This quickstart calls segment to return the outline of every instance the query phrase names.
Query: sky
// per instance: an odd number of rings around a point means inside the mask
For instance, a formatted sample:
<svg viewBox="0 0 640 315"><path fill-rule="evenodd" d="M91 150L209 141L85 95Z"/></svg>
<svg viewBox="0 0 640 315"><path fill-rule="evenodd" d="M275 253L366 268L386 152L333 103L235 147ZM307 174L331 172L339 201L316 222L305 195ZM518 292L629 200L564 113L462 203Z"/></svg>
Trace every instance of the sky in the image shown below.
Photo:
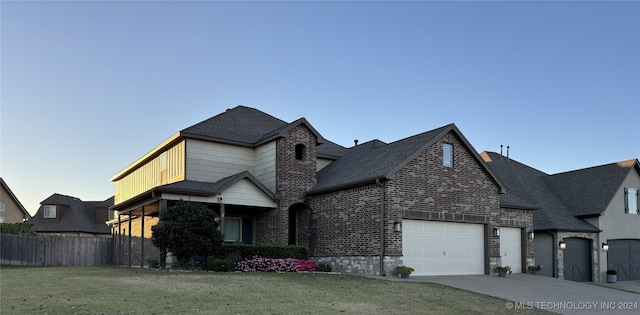
<svg viewBox="0 0 640 315"><path fill-rule="evenodd" d="M370 1L64 1L0 1L0 175L29 212L35 214L41 202L55 192L89 201L105 200L115 193L110 178L176 132L238 105L253 107L290 123L304 116L324 138L349 148L357 138L361 143L375 139L392 142L454 122L476 151L500 152L500 145L510 146L510 158L550 174L601 165L640 157L640 1L584 1L418 1L398 2Z"/></svg>

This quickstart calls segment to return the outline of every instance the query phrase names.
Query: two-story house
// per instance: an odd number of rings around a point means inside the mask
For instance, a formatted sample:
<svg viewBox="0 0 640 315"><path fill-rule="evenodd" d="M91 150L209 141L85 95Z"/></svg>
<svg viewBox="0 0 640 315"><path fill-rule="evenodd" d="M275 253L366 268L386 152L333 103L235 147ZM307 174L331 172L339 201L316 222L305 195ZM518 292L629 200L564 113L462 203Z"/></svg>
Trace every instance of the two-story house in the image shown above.
<svg viewBox="0 0 640 315"><path fill-rule="evenodd" d="M617 270L618 280L640 280L640 213L638 200L640 196L640 165L637 159L630 160L550 175L496 153L482 152L482 156L489 165L507 185L509 192L501 196L502 202L507 201L520 207L526 207L540 210L534 212L535 261L544 266L540 274L576 281L604 281L606 269Z"/></svg>
<svg viewBox="0 0 640 315"><path fill-rule="evenodd" d="M179 200L202 202L219 212L221 228L227 242L308 245L315 260L331 262L338 271L384 274L399 263L416 268L416 274L489 274L492 266L503 264L503 253L509 253L508 261L517 271L533 260L533 241L526 237L532 226L531 210L501 208L498 196L506 191L503 184L453 123L391 144L376 140L346 148L324 139L305 118L288 123L253 108L239 106L176 133L113 177L116 192L114 209L119 215L112 223L123 247L119 256L130 263L137 264L158 253L150 247L151 226L157 222L159 212Z"/></svg>
<svg viewBox="0 0 640 315"><path fill-rule="evenodd" d="M20 223L32 217L6 183L1 177L0 179L0 223Z"/></svg>

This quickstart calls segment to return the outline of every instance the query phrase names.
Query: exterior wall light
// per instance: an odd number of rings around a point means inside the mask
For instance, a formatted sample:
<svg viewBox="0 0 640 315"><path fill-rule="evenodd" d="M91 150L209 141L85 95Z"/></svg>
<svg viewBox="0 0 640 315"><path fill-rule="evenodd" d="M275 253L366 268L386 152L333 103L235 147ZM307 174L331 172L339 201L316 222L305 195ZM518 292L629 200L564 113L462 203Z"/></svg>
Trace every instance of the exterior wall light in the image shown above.
<svg viewBox="0 0 640 315"><path fill-rule="evenodd" d="M566 249L566 243L564 241L560 241L559 244L559 249L563 250Z"/></svg>
<svg viewBox="0 0 640 315"><path fill-rule="evenodd" d="M602 246L601 247L603 251L608 251L609 249L609 245L606 243L602 243Z"/></svg>
<svg viewBox="0 0 640 315"><path fill-rule="evenodd" d="M533 239L535 238L535 234L533 230L529 232L528 235L529 239Z"/></svg>
<svg viewBox="0 0 640 315"><path fill-rule="evenodd" d="M494 228L493 231L493 235L496 237L500 237L500 229L498 228Z"/></svg>
<svg viewBox="0 0 640 315"><path fill-rule="evenodd" d="M401 232L402 229L401 222L397 221L395 221L393 225L393 228L395 232Z"/></svg>

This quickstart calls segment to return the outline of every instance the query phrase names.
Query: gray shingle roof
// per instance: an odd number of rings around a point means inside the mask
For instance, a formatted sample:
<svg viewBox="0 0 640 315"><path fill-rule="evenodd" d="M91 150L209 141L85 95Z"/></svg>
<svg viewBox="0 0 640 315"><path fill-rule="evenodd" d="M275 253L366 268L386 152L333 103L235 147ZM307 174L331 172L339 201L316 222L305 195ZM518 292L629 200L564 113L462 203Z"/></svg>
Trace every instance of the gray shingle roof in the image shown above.
<svg viewBox="0 0 640 315"><path fill-rule="evenodd" d="M171 192L207 196L215 195L239 181L243 179L248 179L266 194L273 199L276 198L274 193L267 188L248 171L245 171L222 179L216 182L205 182L189 180L185 180L178 182L165 185L152 189L159 192Z"/></svg>
<svg viewBox="0 0 640 315"><path fill-rule="evenodd" d="M41 206L37 214L25 222L31 224L34 231L39 232L56 232L60 233L69 232L81 232L99 234L109 234L112 232L105 222L96 222L96 212L100 210L104 211L114 204L114 196L104 201L83 201L75 197L68 196L55 193L40 203L43 205L54 205L67 207L62 214L57 220L45 220L42 215L43 207Z"/></svg>
<svg viewBox="0 0 640 315"><path fill-rule="evenodd" d="M388 144L379 140L374 140L346 149L342 157L325 167L317 173L317 184L308 191L309 195L374 181L378 179L389 179L393 177L395 172L402 167L434 142L448 132L455 131L461 138L462 136L453 123L445 126L400 140ZM468 145L473 154L477 155L474 149ZM497 185L502 185L496 177ZM466 143L466 139L461 139ZM483 163L479 157L479 162Z"/></svg>
<svg viewBox="0 0 640 315"><path fill-rule="evenodd" d="M637 159L624 161L567 172L555 174L545 178L546 183L572 211L574 215L581 216L600 215L605 211L620 186L633 167L638 168Z"/></svg>
<svg viewBox="0 0 640 315"><path fill-rule="evenodd" d="M540 230L596 231L600 230L583 220L576 217L572 211L555 191L546 184L550 175L493 152L483 152L482 154L488 164L507 187L508 192L500 196L501 205L528 208L541 209L534 212L534 230Z"/></svg>
<svg viewBox="0 0 640 315"><path fill-rule="evenodd" d="M241 143L248 145L252 145L259 142L276 130L287 127L288 123L256 109L243 106L237 106L222 113L196 124L181 131L182 136L195 136Z"/></svg>

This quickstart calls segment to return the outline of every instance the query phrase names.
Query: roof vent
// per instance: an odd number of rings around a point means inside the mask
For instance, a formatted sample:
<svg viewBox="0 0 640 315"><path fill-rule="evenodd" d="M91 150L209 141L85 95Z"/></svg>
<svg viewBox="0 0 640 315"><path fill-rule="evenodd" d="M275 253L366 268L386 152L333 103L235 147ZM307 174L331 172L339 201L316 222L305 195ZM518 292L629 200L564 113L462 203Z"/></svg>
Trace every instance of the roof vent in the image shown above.
<svg viewBox="0 0 640 315"><path fill-rule="evenodd" d="M358 144L358 139L355 139L354 142L355 146L359 145Z"/></svg>

